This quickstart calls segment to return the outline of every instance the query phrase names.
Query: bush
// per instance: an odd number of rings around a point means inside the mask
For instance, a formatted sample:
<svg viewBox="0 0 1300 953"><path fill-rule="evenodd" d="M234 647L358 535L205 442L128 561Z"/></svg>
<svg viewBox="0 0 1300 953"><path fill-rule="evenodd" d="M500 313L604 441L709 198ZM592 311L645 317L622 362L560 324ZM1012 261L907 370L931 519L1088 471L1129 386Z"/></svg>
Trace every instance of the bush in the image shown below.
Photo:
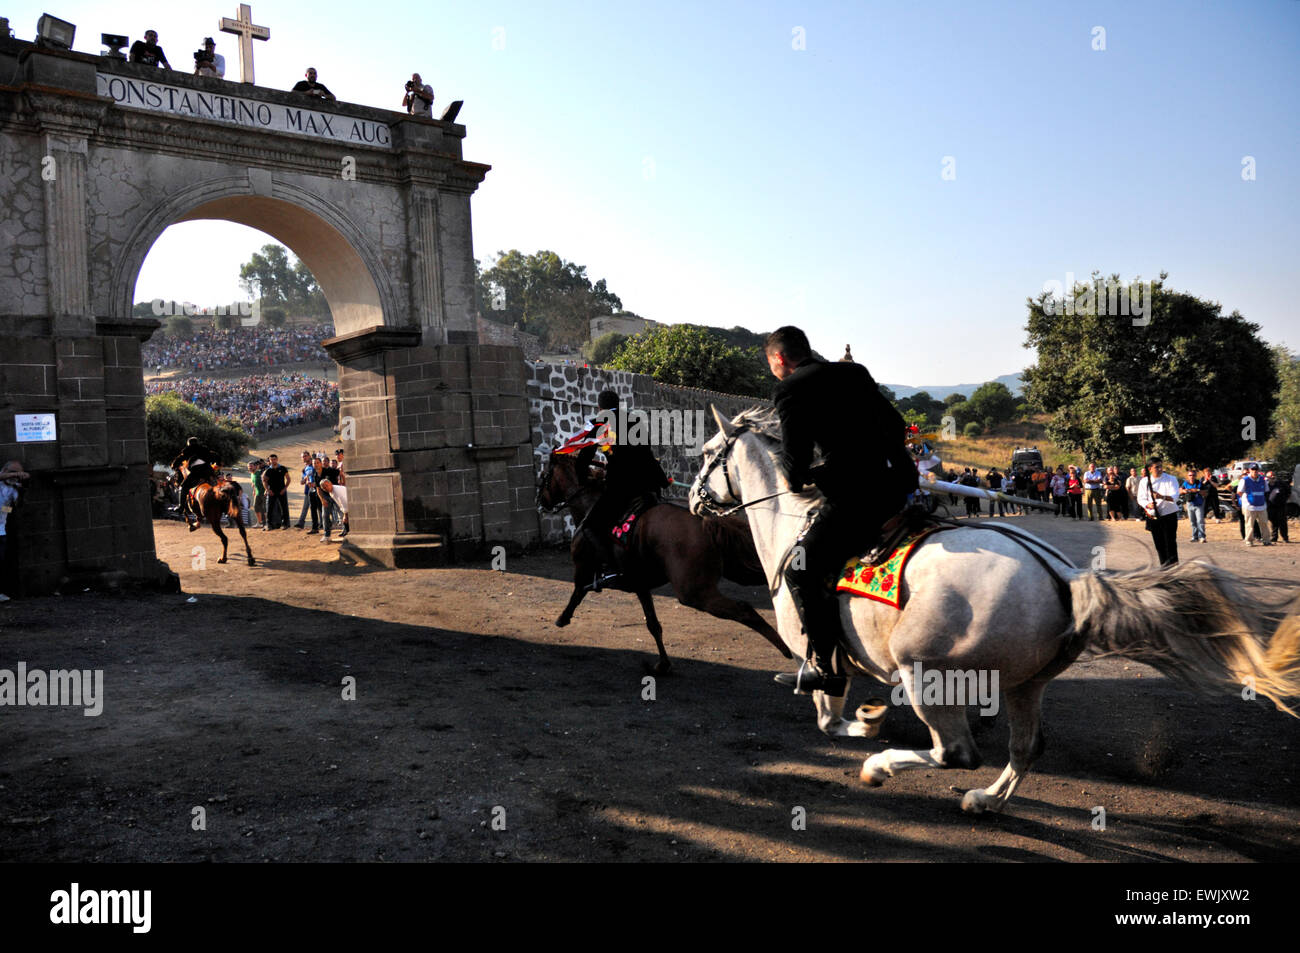
<svg viewBox="0 0 1300 953"><path fill-rule="evenodd" d="M1293 443L1279 450L1274 461L1276 471L1280 474L1285 473L1288 477L1293 473L1296 466L1300 464L1300 443Z"/></svg>
<svg viewBox="0 0 1300 953"><path fill-rule="evenodd" d="M617 356L628 336L620 333L611 331L601 336L583 347L583 354L592 364L603 366Z"/></svg>
<svg viewBox="0 0 1300 953"><path fill-rule="evenodd" d="M184 446L189 436L194 436L214 451L223 465L230 465L244 456L252 438L228 417L219 419L184 400L174 391L146 398L146 417L149 458L153 462L168 466Z"/></svg>
<svg viewBox="0 0 1300 953"><path fill-rule="evenodd" d="M969 421L963 429L963 435L968 438L973 438L978 437L983 433L983 429L979 423L974 421Z"/></svg>
<svg viewBox="0 0 1300 953"><path fill-rule="evenodd" d="M670 325L649 330L628 339L608 366L647 375L662 383L700 388L733 394L766 397L772 392L766 362L758 347L746 352L731 346L710 331L686 325Z"/></svg>
<svg viewBox="0 0 1300 953"><path fill-rule="evenodd" d="M287 317L286 313L283 308L275 307L263 309L262 314L268 324L274 328L282 328L286 325Z"/></svg>
<svg viewBox="0 0 1300 953"><path fill-rule="evenodd" d="M174 315L167 318L165 325L167 334L172 337L188 338L194 334L193 323L189 317L182 315Z"/></svg>

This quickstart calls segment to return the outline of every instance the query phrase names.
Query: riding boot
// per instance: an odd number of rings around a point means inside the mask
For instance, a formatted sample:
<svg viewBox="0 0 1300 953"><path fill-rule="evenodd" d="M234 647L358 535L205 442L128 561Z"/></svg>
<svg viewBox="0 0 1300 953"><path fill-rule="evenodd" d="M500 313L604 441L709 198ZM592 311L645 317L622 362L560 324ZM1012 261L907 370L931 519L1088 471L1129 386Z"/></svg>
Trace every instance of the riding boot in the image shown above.
<svg viewBox="0 0 1300 953"><path fill-rule="evenodd" d="M841 698L847 689L847 678L833 672L833 653L843 634L838 597L829 592L819 594L810 599L798 587L790 586L790 591L808 639L807 659L796 673L779 673L774 679L777 683L790 688L797 694L809 694L817 690Z"/></svg>
<svg viewBox="0 0 1300 953"><path fill-rule="evenodd" d="M583 530L597 552L600 564L588 589L593 592L598 592L614 583L620 581L623 575L617 554L606 533L595 530L584 526Z"/></svg>

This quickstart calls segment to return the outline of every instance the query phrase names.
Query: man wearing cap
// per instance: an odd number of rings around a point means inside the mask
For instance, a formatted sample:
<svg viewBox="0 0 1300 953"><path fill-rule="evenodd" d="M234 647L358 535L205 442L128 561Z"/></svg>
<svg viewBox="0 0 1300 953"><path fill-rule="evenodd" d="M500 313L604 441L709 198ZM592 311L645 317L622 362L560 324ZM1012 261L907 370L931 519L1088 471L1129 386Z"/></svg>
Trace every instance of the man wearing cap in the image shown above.
<svg viewBox="0 0 1300 953"><path fill-rule="evenodd" d="M9 461L0 471L0 602L9 601L9 597L4 591L8 586L7 539L7 518L17 504L21 482L29 478L30 474L26 473L19 461Z"/></svg>
<svg viewBox="0 0 1300 953"><path fill-rule="evenodd" d="M1247 546L1254 547L1253 532L1258 521L1263 546L1270 546L1270 527L1267 512L1268 481L1261 476L1259 464L1251 464L1247 474L1237 486L1243 519L1243 530Z"/></svg>
<svg viewBox="0 0 1300 953"><path fill-rule="evenodd" d="M1140 481L1138 491L1138 502L1146 517L1146 529L1151 532L1161 567L1178 563L1177 544L1176 540L1179 509L1180 486L1176 477L1164 471L1161 457L1153 457L1147 461L1146 474Z"/></svg>
<svg viewBox="0 0 1300 953"><path fill-rule="evenodd" d="M196 57L194 75L214 78L224 78L225 66L224 56L215 52L215 40L211 37L206 37L203 42L205 55L201 58Z"/></svg>

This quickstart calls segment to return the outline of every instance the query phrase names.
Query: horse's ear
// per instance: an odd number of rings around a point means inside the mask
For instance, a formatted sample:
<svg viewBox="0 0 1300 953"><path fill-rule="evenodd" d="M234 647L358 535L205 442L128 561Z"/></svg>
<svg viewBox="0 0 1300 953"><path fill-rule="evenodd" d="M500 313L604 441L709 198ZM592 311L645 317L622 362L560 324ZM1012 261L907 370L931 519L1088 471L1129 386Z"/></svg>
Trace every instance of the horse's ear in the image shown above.
<svg viewBox="0 0 1300 953"><path fill-rule="evenodd" d="M721 432L729 438L737 428L725 417L719 411L715 405L710 404L710 408L717 424Z"/></svg>

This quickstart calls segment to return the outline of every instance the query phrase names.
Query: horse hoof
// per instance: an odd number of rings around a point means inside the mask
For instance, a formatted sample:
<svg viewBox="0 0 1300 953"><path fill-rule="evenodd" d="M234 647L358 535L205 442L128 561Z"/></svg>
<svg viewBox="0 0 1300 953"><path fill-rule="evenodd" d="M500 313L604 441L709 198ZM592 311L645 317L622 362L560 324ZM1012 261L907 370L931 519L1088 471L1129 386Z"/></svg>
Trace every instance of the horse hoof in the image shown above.
<svg viewBox="0 0 1300 953"><path fill-rule="evenodd" d="M222 558L218 560L219 565L220 564L224 564L228 561L227 560L226 558Z"/></svg>
<svg viewBox="0 0 1300 953"><path fill-rule="evenodd" d="M661 677L666 676L670 673L672 666L671 662L667 660L663 660L647 668L651 674Z"/></svg>
<svg viewBox="0 0 1300 953"><path fill-rule="evenodd" d="M878 724L883 721L888 711L888 705L876 699L871 699L867 703L861 704L855 712L856 721L869 725Z"/></svg>
<svg viewBox="0 0 1300 953"><path fill-rule="evenodd" d="M961 803L962 811L973 814L982 814L987 812L994 806L990 803L991 799L981 790L973 789L966 792Z"/></svg>
<svg viewBox="0 0 1300 953"><path fill-rule="evenodd" d="M571 622L570 618L562 616L555 620L554 626L559 627L563 627L567 626Z"/></svg>
<svg viewBox="0 0 1300 953"><path fill-rule="evenodd" d="M255 559L251 558L248 561L248 566L253 567L257 565Z"/></svg>
<svg viewBox="0 0 1300 953"><path fill-rule="evenodd" d="M187 524L189 532L193 532L197 530L198 526L194 524Z"/></svg>
<svg viewBox="0 0 1300 953"><path fill-rule="evenodd" d="M881 786L889 775L882 769L872 767L869 759L863 763L860 773L860 780L871 787Z"/></svg>

